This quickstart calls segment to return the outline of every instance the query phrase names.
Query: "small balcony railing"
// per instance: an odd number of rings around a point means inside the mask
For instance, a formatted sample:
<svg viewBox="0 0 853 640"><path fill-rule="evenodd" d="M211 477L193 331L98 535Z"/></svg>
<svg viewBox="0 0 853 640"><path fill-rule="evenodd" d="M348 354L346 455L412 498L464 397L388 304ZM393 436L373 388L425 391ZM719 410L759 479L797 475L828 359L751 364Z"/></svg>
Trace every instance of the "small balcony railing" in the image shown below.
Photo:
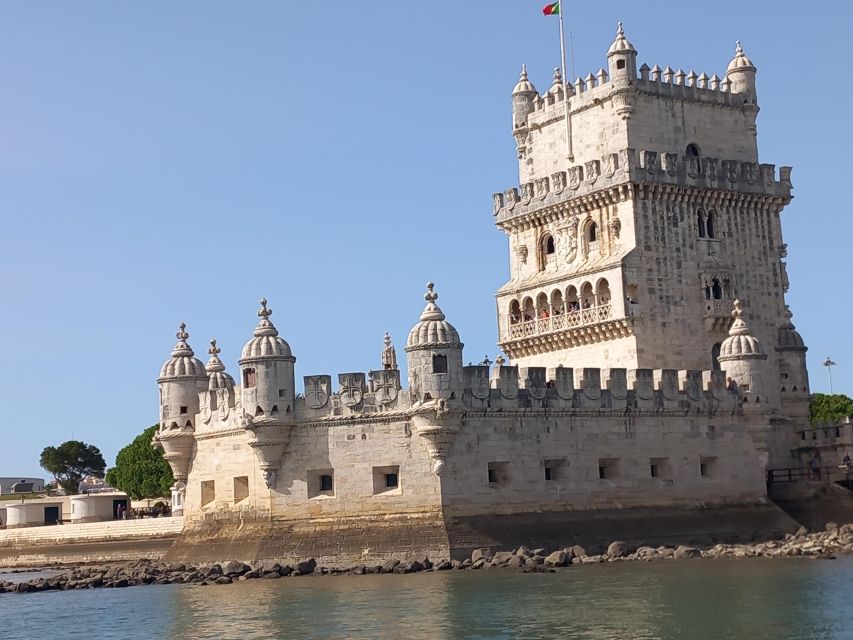
<svg viewBox="0 0 853 640"><path fill-rule="evenodd" d="M611 319L613 315L612 306L608 304L552 315L546 318L539 318L527 321L513 323L510 317L509 322L509 338L514 339L540 335L572 328L593 325Z"/></svg>

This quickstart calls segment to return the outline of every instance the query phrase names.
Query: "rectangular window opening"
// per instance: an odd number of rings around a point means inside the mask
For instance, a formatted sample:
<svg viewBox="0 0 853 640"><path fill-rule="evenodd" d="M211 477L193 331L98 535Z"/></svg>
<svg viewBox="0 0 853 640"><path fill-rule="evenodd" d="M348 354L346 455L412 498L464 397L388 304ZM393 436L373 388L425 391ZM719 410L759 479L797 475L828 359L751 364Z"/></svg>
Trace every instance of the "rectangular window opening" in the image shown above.
<svg viewBox="0 0 853 640"><path fill-rule="evenodd" d="M256 386L256 372L254 368L248 368L243 370L243 383L245 388L251 388Z"/></svg>
<svg viewBox="0 0 853 640"><path fill-rule="evenodd" d="M402 492L399 464L391 466L373 467L373 490L374 495L394 495L403 493Z"/></svg>
<svg viewBox="0 0 853 640"><path fill-rule="evenodd" d="M616 479L619 474L619 458L600 458L598 462L599 479L606 480Z"/></svg>
<svg viewBox="0 0 853 640"><path fill-rule="evenodd" d="M672 479L672 472L670 463L668 458L651 458L649 462L650 474L651 478Z"/></svg>
<svg viewBox="0 0 853 640"><path fill-rule="evenodd" d="M180 414L182 415L186 415L188 412L188 407L186 406L181 406L180 409Z"/></svg>
<svg viewBox="0 0 853 640"><path fill-rule="evenodd" d="M504 461L496 461L488 463L487 469L488 471L488 481L490 486L495 487L507 485L509 482L509 463Z"/></svg>
<svg viewBox="0 0 853 640"><path fill-rule="evenodd" d="M334 472L330 469L317 469L307 471L307 476L308 498L314 498L320 496L334 496L335 483L334 482Z"/></svg>
<svg viewBox="0 0 853 640"><path fill-rule="evenodd" d="M545 482L564 480L566 475L567 460L563 459L545 459L543 462Z"/></svg>
<svg viewBox="0 0 853 640"><path fill-rule="evenodd" d="M700 457L700 477L713 477L715 473L716 461L716 457Z"/></svg>
<svg viewBox="0 0 853 640"><path fill-rule="evenodd" d="M201 496L201 506L203 507L214 501L215 497L215 484L213 480L209 480L200 482Z"/></svg>
<svg viewBox="0 0 853 640"><path fill-rule="evenodd" d="M234 502L238 503L249 497L249 481L248 476L233 477Z"/></svg>

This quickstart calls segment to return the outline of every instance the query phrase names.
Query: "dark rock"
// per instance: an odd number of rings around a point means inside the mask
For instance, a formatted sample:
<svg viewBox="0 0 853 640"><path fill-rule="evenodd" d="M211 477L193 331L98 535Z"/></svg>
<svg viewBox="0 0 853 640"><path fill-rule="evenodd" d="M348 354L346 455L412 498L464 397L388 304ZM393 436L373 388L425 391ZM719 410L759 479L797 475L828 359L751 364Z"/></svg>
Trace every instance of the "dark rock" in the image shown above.
<svg viewBox="0 0 853 640"><path fill-rule="evenodd" d="M125 578L120 578L120 579L116 581L113 583L113 587L118 588L122 588L130 586L130 585L129 581Z"/></svg>
<svg viewBox="0 0 853 640"><path fill-rule="evenodd" d="M219 577L213 582L216 584L231 584L232 582L232 578L226 575L224 575Z"/></svg>
<svg viewBox="0 0 853 640"><path fill-rule="evenodd" d="M422 563L418 561L411 561L406 564L404 572L407 573L414 573L423 571L424 568Z"/></svg>
<svg viewBox="0 0 853 640"><path fill-rule="evenodd" d="M214 564L208 568L205 572L206 576L211 578L223 574L222 566L218 564Z"/></svg>
<svg viewBox="0 0 853 640"><path fill-rule="evenodd" d="M294 568L289 565L288 565L281 567L279 570L279 575L283 577L286 577L290 575L294 572Z"/></svg>
<svg viewBox="0 0 853 640"><path fill-rule="evenodd" d="M385 562L381 567L381 573L392 573L396 567L396 566L400 564L399 560L394 559Z"/></svg>
<svg viewBox="0 0 853 640"><path fill-rule="evenodd" d="M311 559L304 561L298 563L295 568L297 572L302 575L313 573L316 567L317 567L317 563L315 559L311 558Z"/></svg>
<svg viewBox="0 0 853 640"><path fill-rule="evenodd" d="M277 571L270 571L270 572L263 574L262 578L265 579L279 579L281 576L279 572Z"/></svg>
<svg viewBox="0 0 853 640"><path fill-rule="evenodd" d="M426 557L421 561L422 566L424 570L428 570L432 569L434 565L433 564L429 559L430 558Z"/></svg>
<svg viewBox="0 0 853 640"><path fill-rule="evenodd" d="M354 575L363 575L367 572L367 568L363 565L358 565L352 569L351 572Z"/></svg>
<svg viewBox="0 0 853 640"><path fill-rule="evenodd" d="M444 571L452 569L452 565L450 561L445 560L438 563L435 567L435 571Z"/></svg>

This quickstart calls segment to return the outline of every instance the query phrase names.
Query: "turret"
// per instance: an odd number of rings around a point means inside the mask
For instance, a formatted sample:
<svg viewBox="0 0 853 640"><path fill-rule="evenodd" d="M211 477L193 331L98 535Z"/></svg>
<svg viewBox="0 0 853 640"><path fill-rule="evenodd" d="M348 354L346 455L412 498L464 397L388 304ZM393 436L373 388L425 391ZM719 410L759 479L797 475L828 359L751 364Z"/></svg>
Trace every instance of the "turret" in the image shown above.
<svg viewBox="0 0 853 640"><path fill-rule="evenodd" d="M187 342L189 335L186 331L186 325L181 322L177 335L178 341L171 353L171 357L163 365L157 381L160 388L160 420L161 430L166 429L185 428L194 429L194 419L199 410L199 392L207 388L207 375L203 363L194 356L194 352Z"/></svg>
<svg viewBox="0 0 853 640"><path fill-rule="evenodd" d="M425 401L441 399L450 400L461 400L464 385L462 353L463 345L456 330L446 319L444 314L436 303L438 295L434 290L434 284L429 282L424 297L427 303L420 316L420 320L410 331L405 349L408 356L409 387L414 401Z"/></svg>
<svg viewBox="0 0 853 640"><path fill-rule="evenodd" d="M178 341L171 354L170 359L165 362L158 378L160 390L160 426L152 444L162 449L164 458L171 467L176 483L171 487L173 514L182 515L189 466L193 455L195 420L200 408L200 394L207 390L208 380L204 365L197 359L187 341L189 337L185 324L181 323L177 335Z"/></svg>
<svg viewBox="0 0 853 640"><path fill-rule="evenodd" d="M784 318L778 332L778 340L776 348L780 378L779 382L781 399L786 416L795 419L804 425L808 417L809 391L809 382L806 361L806 355L807 349L802 338L795 328L791 319L793 315L786 304L784 314Z"/></svg>
<svg viewBox="0 0 853 640"><path fill-rule="evenodd" d="M211 418L213 411L218 410L221 419L227 418L231 408L235 407L234 380L225 370L225 366L219 357L221 350L217 345L217 341L212 338L208 352L210 357L206 367L208 378L208 389L201 394L201 411L203 419L208 422Z"/></svg>
<svg viewBox="0 0 853 640"><path fill-rule="evenodd" d="M751 333L744 319L740 300L735 300L732 315L734 319L729 332L729 336L721 345L718 361L729 379L737 385L746 404L772 406L768 396L770 388L767 377L767 355L759 341Z"/></svg>
<svg viewBox="0 0 853 640"><path fill-rule="evenodd" d="M281 421L292 421L294 416L295 389L294 374L295 359L287 342L278 335L278 331L269 318L272 314L272 310L268 308L266 299L262 299L258 315L261 318L251 339L244 346L239 363L241 370L243 412L254 418L277 419Z"/></svg>
<svg viewBox="0 0 853 640"><path fill-rule="evenodd" d="M539 95L537 90L528 78L526 66L522 65L520 77L512 93L513 133L516 141L519 158L523 156L526 146L528 127L527 122L528 116L534 109L534 104Z"/></svg>
<svg viewBox="0 0 853 640"><path fill-rule="evenodd" d="M757 103L756 82L756 68L751 61L745 54L739 40L736 44L736 51L735 56L728 66L726 73L726 79L731 83L730 90L732 94L743 94L745 98L745 102L754 104Z"/></svg>
<svg viewBox="0 0 853 640"><path fill-rule="evenodd" d="M608 50L607 55L610 78L614 85L625 84L631 83L637 80L637 52L633 45L629 42L625 36L621 22L619 22L616 37Z"/></svg>

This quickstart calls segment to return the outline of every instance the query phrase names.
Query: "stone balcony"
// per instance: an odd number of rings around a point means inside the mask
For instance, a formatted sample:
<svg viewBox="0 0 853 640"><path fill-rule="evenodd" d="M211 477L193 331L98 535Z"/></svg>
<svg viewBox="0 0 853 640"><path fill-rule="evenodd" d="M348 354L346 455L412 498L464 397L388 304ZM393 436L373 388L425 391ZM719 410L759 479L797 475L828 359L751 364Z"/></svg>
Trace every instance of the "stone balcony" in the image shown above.
<svg viewBox="0 0 853 640"><path fill-rule="evenodd" d="M513 323L509 317L501 332L500 346L511 359L526 356L629 336L633 334L633 317L615 317L612 305L608 304L554 315L549 317Z"/></svg>
<svg viewBox="0 0 853 640"><path fill-rule="evenodd" d="M731 324L732 319L731 312L732 314L734 300L730 299L711 299L704 301L704 319L706 331L711 332L727 332Z"/></svg>

